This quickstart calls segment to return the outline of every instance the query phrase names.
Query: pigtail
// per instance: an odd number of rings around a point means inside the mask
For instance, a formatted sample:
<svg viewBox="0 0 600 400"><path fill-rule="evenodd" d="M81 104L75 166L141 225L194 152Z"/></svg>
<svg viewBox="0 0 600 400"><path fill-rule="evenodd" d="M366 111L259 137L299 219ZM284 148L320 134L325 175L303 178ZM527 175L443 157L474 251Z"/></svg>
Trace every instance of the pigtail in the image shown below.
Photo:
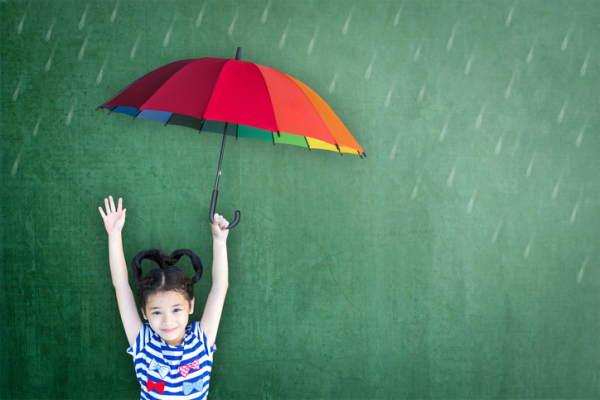
<svg viewBox="0 0 600 400"><path fill-rule="evenodd" d="M194 253L190 250L186 249L181 249L173 252L169 258L170 261L173 261L173 265L184 255L189 257L196 273L192 280L194 284L198 282L202 275L203 269L201 261L199 257Z"/></svg>
<svg viewBox="0 0 600 400"><path fill-rule="evenodd" d="M132 266L134 274L134 278L136 286L140 287L141 277L142 276L141 261L144 259L149 259L157 263L161 269L164 269L166 264L169 257L164 254L159 250L153 249L140 252L134 258L132 262Z"/></svg>
<svg viewBox="0 0 600 400"><path fill-rule="evenodd" d="M141 261L144 259L148 259L154 261L159 265L160 269L164 270L170 266L175 266L182 256L187 256L189 257L196 272L194 277L191 279L195 285L201 277L203 270L202 264L200 258L190 250L186 249L175 250L170 256L168 256L159 250L153 249L140 252L133 258L132 265L136 286L140 287L140 284L142 280L142 274Z"/></svg>

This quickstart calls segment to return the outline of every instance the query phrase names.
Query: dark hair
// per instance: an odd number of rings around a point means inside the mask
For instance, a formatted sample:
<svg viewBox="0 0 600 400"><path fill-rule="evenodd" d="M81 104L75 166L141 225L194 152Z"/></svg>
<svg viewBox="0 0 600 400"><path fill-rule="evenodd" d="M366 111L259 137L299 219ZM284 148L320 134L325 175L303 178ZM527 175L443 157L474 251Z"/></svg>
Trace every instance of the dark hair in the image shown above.
<svg viewBox="0 0 600 400"><path fill-rule="evenodd" d="M200 278L202 274L202 264L199 257L190 250L184 249L174 251L169 257L159 250L148 250L138 253L134 258L132 262L135 283L138 287L139 306L144 310L148 298L158 292L175 291L181 293L189 303L194 298L193 286ZM174 265L184 255L189 257L196 272L195 276L191 279L180 269ZM147 273L142 279L141 261L144 259L149 259L157 263L160 268L156 268Z"/></svg>

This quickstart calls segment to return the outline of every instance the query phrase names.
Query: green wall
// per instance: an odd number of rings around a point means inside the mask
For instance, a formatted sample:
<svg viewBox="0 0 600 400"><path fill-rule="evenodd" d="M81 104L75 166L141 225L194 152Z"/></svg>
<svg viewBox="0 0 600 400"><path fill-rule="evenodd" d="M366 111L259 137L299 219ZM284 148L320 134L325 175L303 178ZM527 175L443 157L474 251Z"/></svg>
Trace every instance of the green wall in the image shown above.
<svg viewBox="0 0 600 400"><path fill-rule="evenodd" d="M233 58L237 47L243 47L242 59L278 69L306 83L331 105L369 156L365 158L249 140L227 141L218 208L228 219L240 208L243 218L229 237L230 288L217 341L210 395L212 399L600 398L600 176L600 51L600 1L539 0L251 1L31 1L0 1L1 88L0 131L2 236L0 304L1 398L133 399L140 395L110 279L106 235L98 209L106 195L123 197L128 213L123 240L128 261L140 250L191 248L210 266L212 256L207 216L222 136L98 111L94 109L141 75L174 60L205 57ZM205 301L211 275L209 267L195 292L199 305Z"/></svg>

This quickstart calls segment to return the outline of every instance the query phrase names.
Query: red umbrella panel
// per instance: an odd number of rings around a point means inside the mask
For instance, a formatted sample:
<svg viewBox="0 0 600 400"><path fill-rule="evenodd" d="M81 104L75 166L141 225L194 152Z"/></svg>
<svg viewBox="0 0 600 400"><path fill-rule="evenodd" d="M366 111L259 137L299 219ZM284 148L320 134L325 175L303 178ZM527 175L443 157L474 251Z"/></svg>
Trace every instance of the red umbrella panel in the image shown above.
<svg viewBox="0 0 600 400"><path fill-rule="evenodd" d="M311 149L320 149L367 156L345 126L324 100L302 82L275 69L240 60L241 49L239 47L236 59L205 58L182 60L171 63L157 69L138 79L98 108L130 115L134 117L154 120L167 124L184 126L200 130L206 120L237 124L236 136L299 146ZM211 223L214 210L223 152L226 135L224 134L221 156L210 214ZM229 225L233 227L239 220L239 212L236 210L236 219Z"/></svg>

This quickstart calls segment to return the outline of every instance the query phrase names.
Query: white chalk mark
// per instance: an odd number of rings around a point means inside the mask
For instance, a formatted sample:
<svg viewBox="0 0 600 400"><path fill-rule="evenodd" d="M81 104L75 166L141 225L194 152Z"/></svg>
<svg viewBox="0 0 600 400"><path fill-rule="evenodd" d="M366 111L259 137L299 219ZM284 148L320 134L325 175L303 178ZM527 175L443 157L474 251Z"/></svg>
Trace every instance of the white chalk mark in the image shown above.
<svg viewBox="0 0 600 400"><path fill-rule="evenodd" d="M478 116L475 123L475 127L477 130L481 127L484 111L485 113L485 103L482 107Z"/></svg>
<svg viewBox="0 0 600 400"><path fill-rule="evenodd" d="M531 47L526 59L526 62L529 63L532 61L534 47L536 43L535 40Z"/></svg>
<svg viewBox="0 0 600 400"><path fill-rule="evenodd" d="M514 5L513 5L509 13L505 22L505 26L508 27L510 24L512 20L515 9L516 4Z"/></svg>
<svg viewBox="0 0 600 400"><path fill-rule="evenodd" d="M397 149L399 143L401 138L401 133L397 138L396 140L389 156L389 159L392 160L394 159Z"/></svg>
<svg viewBox="0 0 600 400"><path fill-rule="evenodd" d="M447 185L448 187L452 187L456 172L456 163L455 163L448 178L447 179Z"/></svg>
<svg viewBox="0 0 600 400"><path fill-rule="evenodd" d="M169 43L171 35L172 35L173 30L173 26L171 25L168 30L163 41L163 47L167 47Z"/></svg>
<svg viewBox="0 0 600 400"><path fill-rule="evenodd" d="M307 49L307 53L308 55L312 54L316 40L316 39L318 35L319 29L318 26L315 30L315 31Z"/></svg>
<svg viewBox="0 0 600 400"><path fill-rule="evenodd" d="M120 0L119 2L118 0L113 11L110 18L110 22L113 23L114 23L115 20L117 15L118 8L120 4Z"/></svg>
<svg viewBox="0 0 600 400"><path fill-rule="evenodd" d="M498 156L500 154L502 147L505 133L500 138L496 146L495 151L495 155Z"/></svg>
<svg viewBox="0 0 600 400"><path fill-rule="evenodd" d="M54 18L49 28L45 37L45 41L48 42L50 41L52 34L53 28L56 22L56 18Z"/></svg>
<svg viewBox="0 0 600 400"><path fill-rule="evenodd" d="M524 259L527 259L529 257L532 245L533 245L533 238L532 236L525 250L524 255Z"/></svg>
<svg viewBox="0 0 600 400"><path fill-rule="evenodd" d="M354 10L354 6L353 6L349 13L349 14L345 23L342 30L343 35L346 35L348 32L349 27L352 17L353 12Z"/></svg>
<svg viewBox="0 0 600 400"><path fill-rule="evenodd" d="M587 67L590 57L591 51L590 50L587 54L583 64L580 70L580 75L582 78L585 74L587 69Z"/></svg>
<svg viewBox="0 0 600 400"><path fill-rule="evenodd" d="M96 79L96 85L98 85L102 82L104 70L106 66L107 62L107 60L105 60L102 66Z"/></svg>
<svg viewBox="0 0 600 400"><path fill-rule="evenodd" d="M439 141L442 142L445 138L447 131L448 125L448 121L446 121L446 122L442 129L439 137Z"/></svg>
<svg viewBox="0 0 600 400"><path fill-rule="evenodd" d="M329 92L330 94L334 92L336 83L338 76L338 72L336 71L334 75L333 79L329 87Z"/></svg>
<svg viewBox="0 0 600 400"><path fill-rule="evenodd" d="M395 158L395 154L397 149L398 142L397 140L392 148L391 153L390 151L389 159L392 160Z"/></svg>
<svg viewBox="0 0 600 400"><path fill-rule="evenodd" d="M35 137L37 136L39 129L39 128L41 121L42 117L41 114L38 118L37 122L32 133L32 136Z"/></svg>
<svg viewBox="0 0 600 400"><path fill-rule="evenodd" d="M530 177L535 160L536 156L536 153L534 153L528 167L526 171L526 176L527 178Z"/></svg>
<svg viewBox="0 0 600 400"><path fill-rule="evenodd" d="M572 225L575 221L577 216L578 209L580 206L580 201L579 199L575 205L569 220Z"/></svg>
<svg viewBox="0 0 600 400"><path fill-rule="evenodd" d="M385 99L384 103L384 107L387 108L388 108L391 102L391 100L394 88L394 85L392 85L389 90Z"/></svg>
<svg viewBox="0 0 600 400"><path fill-rule="evenodd" d="M23 150L23 148L21 148L21 150L18 155L15 161L11 170L11 176L15 176L17 172L19 165L21 157Z"/></svg>
<svg viewBox="0 0 600 400"><path fill-rule="evenodd" d="M375 52L372 57L371 61L365 73L365 80L369 80L371 76L374 63L377 57L377 53Z"/></svg>
<svg viewBox="0 0 600 400"><path fill-rule="evenodd" d="M411 199L415 199L418 193L419 184L421 179L421 177L420 176L417 180L417 182L411 194Z"/></svg>
<svg viewBox="0 0 600 400"><path fill-rule="evenodd" d="M75 105L75 103L73 103L69 112L66 119L66 125L68 126L71 124L74 113Z"/></svg>
<svg viewBox="0 0 600 400"><path fill-rule="evenodd" d="M507 100L509 96L510 96L513 84L514 84L515 77L514 73L509 84L505 92L504 96Z"/></svg>
<svg viewBox="0 0 600 400"><path fill-rule="evenodd" d="M500 221L492 237L491 243L496 243L501 229L503 224L503 221Z"/></svg>
<svg viewBox="0 0 600 400"><path fill-rule="evenodd" d="M200 27L203 19L204 14L206 7L206 1L205 1L200 11L195 23L195 27L198 28Z"/></svg>
<svg viewBox="0 0 600 400"><path fill-rule="evenodd" d="M82 30L84 28L87 14L90 6L90 3L88 3L81 18L78 26L79 30Z"/></svg>
<svg viewBox="0 0 600 400"><path fill-rule="evenodd" d="M563 121L565 113L568 103L568 101L566 100L563 105L558 115L557 119L557 123L559 123L559 124Z"/></svg>
<svg viewBox="0 0 600 400"><path fill-rule="evenodd" d="M556 199L557 196L559 191L561 181L561 177L560 176L553 190L552 194L552 198L553 200Z"/></svg>
<svg viewBox="0 0 600 400"><path fill-rule="evenodd" d="M469 74L472 66L472 64L474 60L474 55L471 55L465 67L464 74L467 75Z"/></svg>
<svg viewBox="0 0 600 400"><path fill-rule="evenodd" d="M458 26L458 24L457 22L453 28L451 35L447 43L446 49L448 50L446 51L450 51L453 45L453 44L456 34Z"/></svg>
<svg viewBox="0 0 600 400"><path fill-rule="evenodd" d="M419 60L422 47L423 41L423 39L422 39L413 57L414 62L417 62Z"/></svg>
<svg viewBox="0 0 600 400"><path fill-rule="evenodd" d="M393 24L395 26L396 26L400 23L399 22L404 5L404 1L403 1L394 19Z"/></svg>
<svg viewBox="0 0 600 400"><path fill-rule="evenodd" d="M133 60L136 55L138 45L141 39L141 32L138 36L130 53L130 60Z"/></svg>
<svg viewBox="0 0 600 400"><path fill-rule="evenodd" d="M17 33L20 35L22 32L24 25L25 20L27 15L27 9L24 13L22 18L19 24L17 29Z"/></svg>
<svg viewBox="0 0 600 400"><path fill-rule="evenodd" d="M467 213L471 213L474 206L474 204L476 197L477 193L477 189L476 188L467 206Z"/></svg>
<svg viewBox="0 0 600 400"><path fill-rule="evenodd" d="M261 20L261 24L265 24L269 13L272 2L272 0L269 0L269 1L262 15Z"/></svg>
<svg viewBox="0 0 600 400"><path fill-rule="evenodd" d="M424 83L420 91L417 99L419 103L423 100L426 91L426 87L427 85L428 84Z"/></svg>
<svg viewBox="0 0 600 400"><path fill-rule="evenodd" d="M85 39L79 52L78 56L78 60L80 60L81 61L84 56L85 51L88 41L89 37L89 33L88 35Z"/></svg>
<svg viewBox="0 0 600 400"><path fill-rule="evenodd" d="M22 75L16 88L14 93L13 94L13 101L16 101L18 98L20 93L23 80L23 75Z"/></svg>
<svg viewBox="0 0 600 400"><path fill-rule="evenodd" d="M53 48L53 49L45 66L45 71L47 72L50 70L52 63L54 55L55 55L56 45Z"/></svg>
<svg viewBox="0 0 600 400"><path fill-rule="evenodd" d="M579 134L577 138L575 144L577 149L578 148L581 146L581 145L584 134L585 129L587 124L585 124L581 129Z"/></svg>
<svg viewBox="0 0 600 400"><path fill-rule="evenodd" d="M567 49L570 35L571 33L571 28L569 28L563 41L561 45L561 51L565 51Z"/></svg>
<svg viewBox="0 0 600 400"><path fill-rule="evenodd" d="M589 259L587 256L581 267L577 277L577 281L578 285L580 283L582 279ZM594 374L595 376L595 371Z"/></svg>
<svg viewBox="0 0 600 400"><path fill-rule="evenodd" d="M232 36L238 17L238 13L237 11L229 27L228 32L228 36Z"/></svg>
<svg viewBox="0 0 600 400"><path fill-rule="evenodd" d="M284 47L287 36L289 32L290 26L290 21L288 21L288 23L283 33L279 43L279 49L281 49Z"/></svg>

